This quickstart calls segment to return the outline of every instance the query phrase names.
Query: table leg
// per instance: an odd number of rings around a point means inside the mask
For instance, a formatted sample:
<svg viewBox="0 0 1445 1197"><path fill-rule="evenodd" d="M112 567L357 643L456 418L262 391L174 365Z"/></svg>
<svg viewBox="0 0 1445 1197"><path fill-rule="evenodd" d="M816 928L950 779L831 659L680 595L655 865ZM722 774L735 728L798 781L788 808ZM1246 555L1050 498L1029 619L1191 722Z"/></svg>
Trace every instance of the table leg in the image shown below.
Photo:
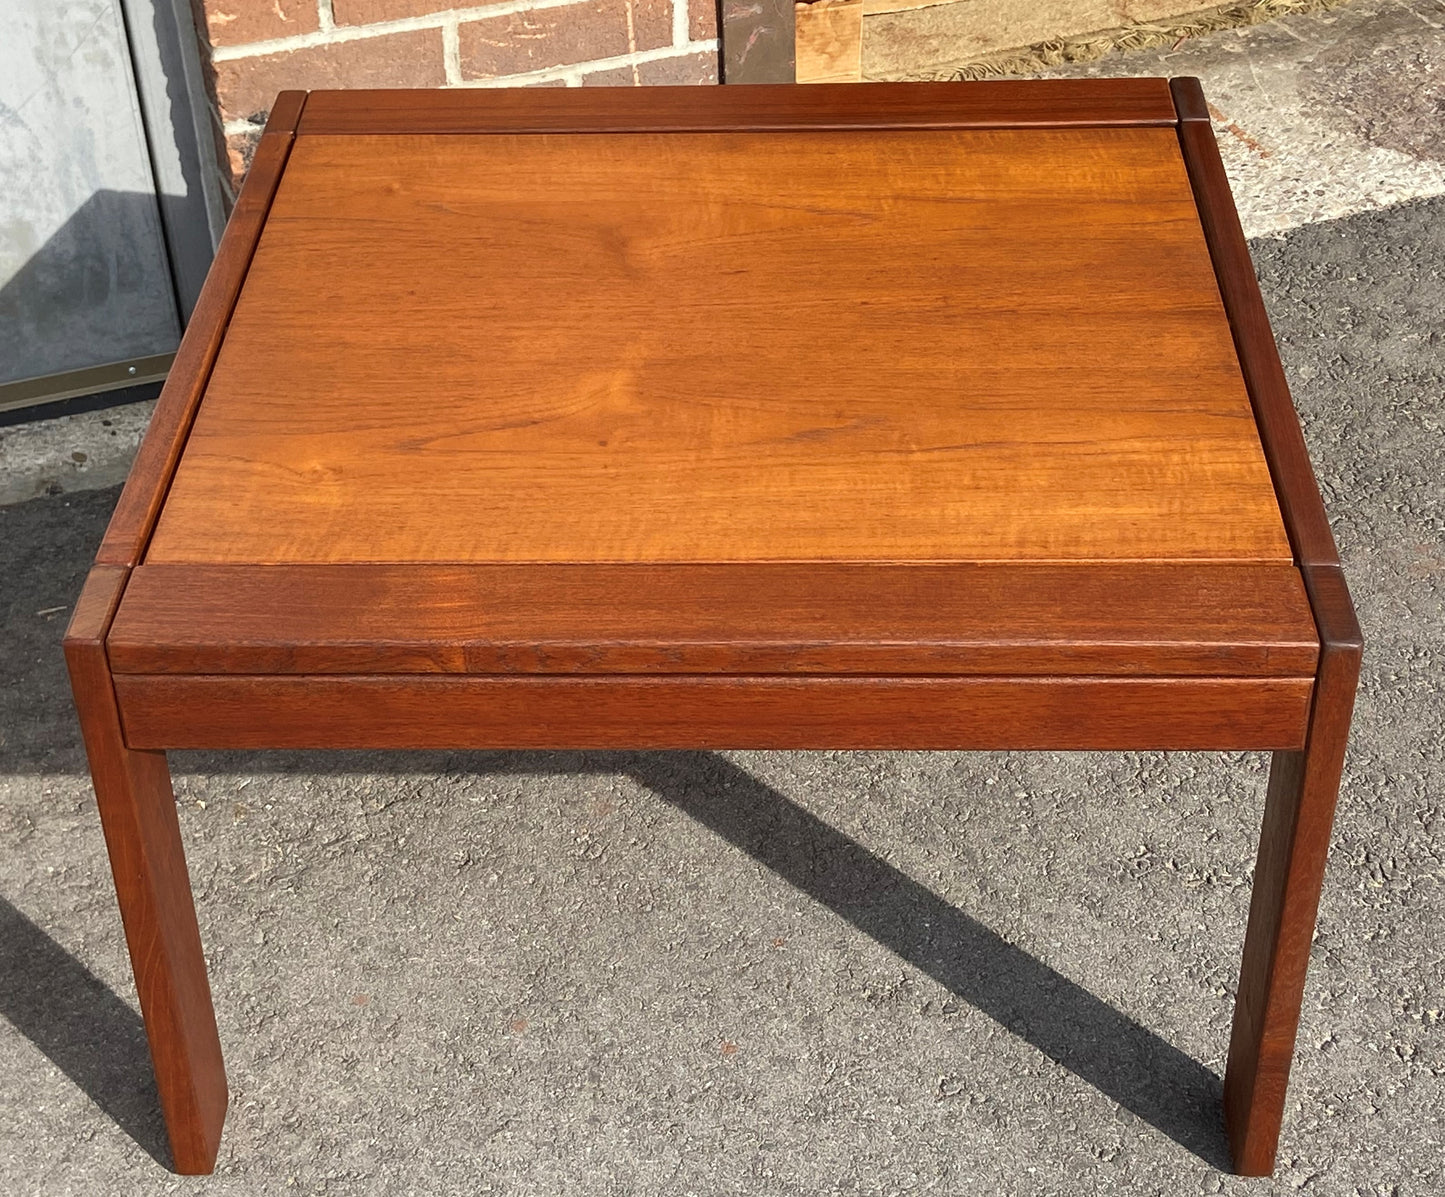
<svg viewBox="0 0 1445 1197"><path fill-rule="evenodd" d="M1322 652L1304 750L1275 752L1270 774L1224 1088L1225 1117L1236 1171L1245 1175L1264 1176L1273 1171L1306 974L1359 669L1361 644L1338 569L1310 579L1325 593L1315 596L1317 619L1321 616ZM1339 612L1339 639L1332 641L1330 606Z"/></svg>
<svg viewBox="0 0 1445 1197"><path fill-rule="evenodd" d="M125 745L103 644L67 640L66 653L152 1058L176 1172L202 1175L213 1171L227 1104L226 1079L167 762L164 752L131 750Z"/></svg>

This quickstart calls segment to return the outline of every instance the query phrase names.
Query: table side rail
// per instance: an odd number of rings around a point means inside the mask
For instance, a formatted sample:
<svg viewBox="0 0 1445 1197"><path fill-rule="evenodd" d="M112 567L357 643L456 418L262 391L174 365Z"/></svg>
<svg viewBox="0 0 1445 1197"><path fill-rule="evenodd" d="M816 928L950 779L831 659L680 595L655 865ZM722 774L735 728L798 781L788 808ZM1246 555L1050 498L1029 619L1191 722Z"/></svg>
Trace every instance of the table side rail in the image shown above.
<svg viewBox="0 0 1445 1197"><path fill-rule="evenodd" d="M648 674L962 674L966 675L1307 676L1317 669L1318 639L1298 571L1289 565L1169 564L1026 565L789 563L598 565L289 565L255 566L147 565L136 570L107 641L112 669L121 674Z"/></svg>
<svg viewBox="0 0 1445 1197"><path fill-rule="evenodd" d="M291 91L279 93L257 148L146 432L95 559L98 564L132 566L142 560L188 438L286 165L307 93Z"/></svg>
<svg viewBox="0 0 1445 1197"><path fill-rule="evenodd" d="M761 84L730 88L665 87L596 89L583 94L566 89L326 90L311 92L297 135L378 134L419 134L823 131L848 129L1008 128L1106 126L1173 126L1178 122L1166 79L1093 80L994 80L965 83L873 83L864 88L846 84Z"/></svg>
<svg viewBox="0 0 1445 1197"><path fill-rule="evenodd" d="M560 676L545 677L116 675L114 679L127 743L136 748L281 749L295 748L840 749L1258 750L1299 748L1304 742L1313 678L1131 678Z"/></svg>
<svg viewBox="0 0 1445 1197"><path fill-rule="evenodd" d="M1178 77L1170 82L1179 115L1180 144L1238 356L1288 535L1314 606L1318 609L1324 600L1316 592L1316 572L1323 567L1339 567L1340 561L1243 232L1198 79ZM1359 641L1358 628L1352 612L1344 622L1341 644Z"/></svg>

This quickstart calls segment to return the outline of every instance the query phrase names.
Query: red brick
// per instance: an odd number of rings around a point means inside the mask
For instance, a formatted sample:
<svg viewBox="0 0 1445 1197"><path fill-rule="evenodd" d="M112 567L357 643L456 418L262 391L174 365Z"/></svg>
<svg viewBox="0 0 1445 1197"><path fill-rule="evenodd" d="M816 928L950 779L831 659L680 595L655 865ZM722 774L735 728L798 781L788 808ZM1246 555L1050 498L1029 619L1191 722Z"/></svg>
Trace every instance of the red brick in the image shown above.
<svg viewBox="0 0 1445 1197"><path fill-rule="evenodd" d="M207 35L211 46L228 46L281 38L316 31L318 27L318 8L316 0L203 0Z"/></svg>
<svg viewBox="0 0 1445 1197"><path fill-rule="evenodd" d="M583 86L609 86L703 84L716 83L718 79L717 56L710 52L662 59L633 66L607 69L584 75L582 80Z"/></svg>
<svg viewBox="0 0 1445 1197"><path fill-rule="evenodd" d="M366 24L409 17L421 16L452 9L465 7L475 3L485 3L489 0L333 0L333 16L336 24Z"/></svg>
<svg viewBox="0 0 1445 1197"><path fill-rule="evenodd" d="M583 75L582 80L583 86L632 86L640 84L640 68L627 67L611 68Z"/></svg>
<svg viewBox="0 0 1445 1197"><path fill-rule="evenodd" d="M719 81L717 53L703 52L674 58L667 58L641 64L639 69L641 85L674 85L715 84Z"/></svg>
<svg viewBox="0 0 1445 1197"><path fill-rule="evenodd" d="M689 17L689 36L693 41L710 40L718 37L718 8L715 0L687 0Z"/></svg>
<svg viewBox="0 0 1445 1197"><path fill-rule="evenodd" d="M227 60L215 63L217 92L224 119L249 118L262 121L278 91L290 88L439 87L445 80L440 29L427 29L318 46L292 52Z"/></svg>
<svg viewBox="0 0 1445 1197"><path fill-rule="evenodd" d="M493 78L577 63L671 45L671 0L587 0L581 3L466 22L459 27L460 57L463 75L472 78Z"/></svg>

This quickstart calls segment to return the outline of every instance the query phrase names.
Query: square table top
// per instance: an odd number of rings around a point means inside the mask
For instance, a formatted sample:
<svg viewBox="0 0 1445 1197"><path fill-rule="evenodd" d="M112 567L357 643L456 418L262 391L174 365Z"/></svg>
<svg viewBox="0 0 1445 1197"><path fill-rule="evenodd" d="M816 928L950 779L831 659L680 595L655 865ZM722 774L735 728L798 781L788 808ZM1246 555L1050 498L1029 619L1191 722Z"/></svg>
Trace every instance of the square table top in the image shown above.
<svg viewBox="0 0 1445 1197"><path fill-rule="evenodd" d="M965 624L1028 640L1057 625L1107 644L1186 639L1199 651L1117 667L1309 673L1318 646L1185 160L1167 80L1092 83L640 90L651 94L311 93L294 129L264 137L270 185L251 205L252 239L191 385L193 394L110 645L117 669L307 667L305 654L177 656L179 642L346 642L375 667L377 643L412 642L392 668L497 669L473 641L570 643L587 620L608 643L685 641L696 669L733 668L697 648L738 610L774 648L771 669L809 668L798 648L851 621L858 645L957 641ZM895 668L982 668L928 655L904 666L881 650L869 659ZM666 667L662 651L617 667ZM278 609L297 627L276 632Z"/></svg>
<svg viewBox="0 0 1445 1197"><path fill-rule="evenodd" d="M1166 127L700 133L313 135L296 139L149 550L150 563L929 561L1290 561L1291 555L1175 132Z"/></svg>

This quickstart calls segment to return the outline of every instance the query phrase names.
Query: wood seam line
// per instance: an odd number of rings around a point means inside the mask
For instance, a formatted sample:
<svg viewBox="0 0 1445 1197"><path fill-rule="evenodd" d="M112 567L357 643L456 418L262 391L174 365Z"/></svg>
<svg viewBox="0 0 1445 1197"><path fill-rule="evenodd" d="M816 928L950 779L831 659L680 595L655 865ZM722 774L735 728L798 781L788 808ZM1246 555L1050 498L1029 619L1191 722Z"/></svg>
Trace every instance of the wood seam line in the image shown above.
<svg viewBox="0 0 1445 1197"><path fill-rule="evenodd" d="M1223 305L1235 345L1237 360L1250 402L1285 529L1298 567L1340 564L1338 554L1282 366L1212 128L1200 81L1192 76L1170 79L1177 115L1180 146Z"/></svg>
<svg viewBox="0 0 1445 1197"><path fill-rule="evenodd" d="M185 420L178 448L163 480L160 501L155 507L145 531L139 557L143 561L167 500L222 346L269 218L270 211L285 173L309 91L281 91L274 102L258 145L269 135L285 139L274 179L268 180L270 187L243 265L239 272L234 295L227 308L215 351L206 366L203 379Z"/></svg>
<svg viewBox="0 0 1445 1197"><path fill-rule="evenodd" d="M1021 118L996 113L989 116L930 116L923 112L809 118L806 113L783 111L751 111L750 115L710 119L695 112L679 116L666 101L660 105L663 115L650 117L647 109L605 101L586 109L576 100L576 112L590 112L591 120L573 121L539 103L530 121L509 110L522 105L503 101L508 89L470 89L433 91L429 94L443 98L442 111L490 100L504 114L493 119L466 120L456 116L429 123L425 113L377 120L370 106L382 104L383 89L317 89L311 98L328 97L320 109L311 103L296 130L296 136L395 135L426 133L435 136L509 134L591 134L764 133L856 132L861 130L1159 128L1177 128L1180 120L1173 104L1161 105L1159 112L1127 117L1101 115L1087 120L1060 114L1052 119L1037 114ZM990 80L965 83L874 83L869 89L985 87L1019 84L1021 80ZM793 90L794 84L746 84L748 92ZM852 83L811 84L807 90L846 90L859 86ZM654 92L692 92L694 88L662 87ZM1160 83L1167 93L1169 80L1157 76L1145 81Z"/></svg>
<svg viewBox="0 0 1445 1197"><path fill-rule="evenodd" d="M119 697L115 692L114 673L109 663L108 637L134 570L129 566L97 564L89 571L75 605L71 622L61 642L68 655L74 653L89 654L98 650L105 669L106 683L116 710L120 712ZM101 585L110 587L105 609L99 620L87 628L78 626L80 620L92 617L86 598L86 591ZM129 748L125 740L123 722L120 721L122 743Z"/></svg>
<svg viewBox="0 0 1445 1197"><path fill-rule="evenodd" d="M207 316L203 309L212 280L217 281L217 291L224 295L232 283L215 275L214 261L197 305L200 320L194 312L176 356L183 361L189 339L202 340L216 333L214 346L204 348L192 378L175 377L174 386L187 388L165 456L153 478L136 476L134 465L95 559L96 564L135 566L143 562L166 501L247 276L287 164L295 136L294 129L303 111L308 92L281 92L273 106L272 114L258 144L256 153L276 151L280 159L266 177L254 170L248 173L230 218L235 221L243 201L260 192L263 196L249 243L243 245L244 257L235 268L234 286L221 316ZM165 418L167 394L164 390L136 461L144 461L147 441L153 432L165 433L155 417ZM217 257L227 248L225 233ZM138 517L133 512L138 504L145 503ZM144 486L149 488L148 495L137 489Z"/></svg>

